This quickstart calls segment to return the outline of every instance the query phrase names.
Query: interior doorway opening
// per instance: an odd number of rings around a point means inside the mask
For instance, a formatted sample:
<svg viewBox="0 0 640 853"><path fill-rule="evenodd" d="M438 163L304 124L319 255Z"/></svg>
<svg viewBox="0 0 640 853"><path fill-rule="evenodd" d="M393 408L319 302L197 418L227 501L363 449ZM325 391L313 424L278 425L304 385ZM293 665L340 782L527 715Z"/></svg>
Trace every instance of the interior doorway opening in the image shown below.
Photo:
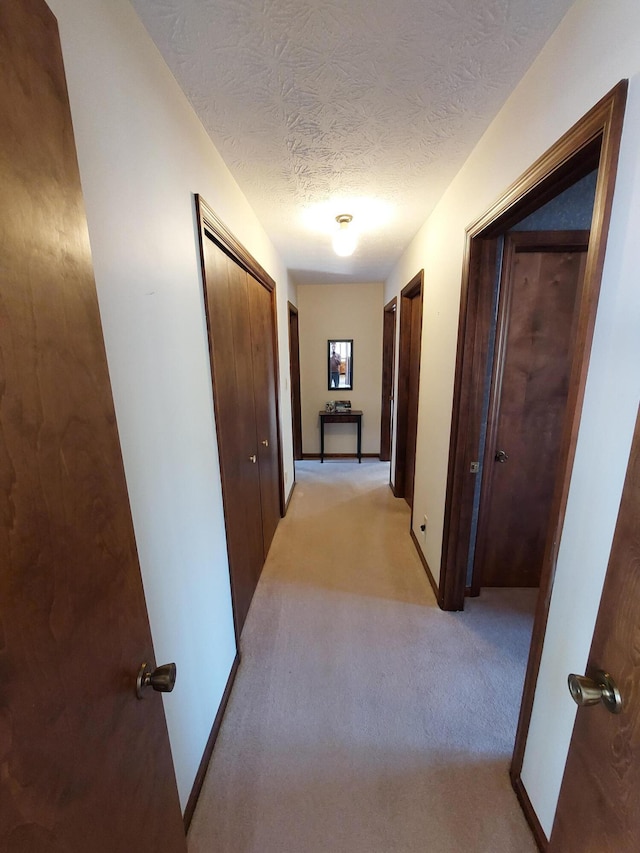
<svg viewBox="0 0 640 853"><path fill-rule="evenodd" d="M606 245L628 82L623 80L517 180L487 212L468 228L463 274L442 556L438 602L444 610L463 610L476 541L471 534L478 522L476 494L479 463L478 452L487 435L485 383L493 368L492 330L496 308L496 270L500 268L504 236L520 222L593 172L597 174L588 248L576 305L566 404L562 424L557 465L545 534L539 593L511 769L512 783L539 845L547 843L520 779L544 637L559 544L565 513L579 426Z"/></svg>

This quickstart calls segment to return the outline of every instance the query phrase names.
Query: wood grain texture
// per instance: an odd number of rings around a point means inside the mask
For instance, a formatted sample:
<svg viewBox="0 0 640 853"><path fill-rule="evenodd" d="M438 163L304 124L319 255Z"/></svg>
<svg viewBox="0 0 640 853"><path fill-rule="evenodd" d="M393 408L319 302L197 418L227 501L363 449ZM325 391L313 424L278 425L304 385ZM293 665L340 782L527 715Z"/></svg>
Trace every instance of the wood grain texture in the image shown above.
<svg viewBox="0 0 640 853"><path fill-rule="evenodd" d="M411 308L410 345L407 414L404 489L404 496L409 506L413 506L418 419L419 385L421 358L422 302L423 294L421 286L419 291L413 294L410 299Z"/></svg>
<svg viewBox="0 0 640 853"><path fill-rule="evenodd" d="M393 384L395 369L396 308L398 303L395 297L384 307L383 318L383 348L382 371L381 416L380 461L387 461L391 459L393 413L394 404L393 397Z"/></svg>
<svg viewBox="0 0 640 853"><path fill-rule="evenodd" d="M277 350L277 327L275 315L275 283L221 222L201 196L195 195L199 239L220 464L236 635L240 635L271 539L284 508L284 487L278 399Z"/></svg>
<svg viewBox="0 0 640 853"><path fill-rule="evenodd" d="M588 244L588 232L527 232L511 234L506 238L490 403L474 572L481 586L514 586L537 587L540 581L551 505L556 478L577 320L576 299L581 287ZM501 465L494 460L498 449L508 453L508 461Z"/></svg>
<svg viewBox="0 0 640 853"><path fill-rule="evenodd" d="M609 672L617 683L623 698L623 709L620 715L609 714L602 705L578 709L549 849L553 853L631 853L640 849L640 671L640 417L638 417L617 523L587 669L587 676L599 669Z"/></svg>
<svg viewBox="0 0 640 853"><path fill-rule="evenodd" d="M253 367L247 274L237 263L225 254L208 235L202 241L206 314L208 326L214 401L232 593L237 635L241 632L261 570L264 557L259 466L251 460L258 455L258 446L253 388Z"/></svg>
<svg viewBox="0 0 640 853"><path fill-rule="evenodd" d="M396 453L394 475L394 495L407 498L407 470L411 470L410 496L407 502L411 505L413 494L413 468L415 464L415 434L410 434L417 422L420 345L415 343L418 324L421 335L422 313L422 299L424 276L422 269L401 291L400 312L396 437ZM413 363L418 359L418 364Z"/></svg>
<svg viewBox="0 0 640 853"><path fill-rule="evenodd" d="M0 849L14 853L85 853L118 853L186 850L161 697L154 694L141 703L135 696L135 678L142 662L154 660L108 375L56 21L42 0L0 5L0 185L2 264L0 287L0 617Z"/></svg>
<svg viewBox="0 0 640 853"><path fill-rule="evenodd" d="M278 452L278 434L276 400L274 337L271 324L273 312L272 299L273 293L248 274L247 281L248 286L254 397L260 486L263 544L263 551L265 560L280 519L280 498Z"/></svg>
<svg viewBox="0 0 640 853"><path fill-rule="evenodd" d="M294 461L303 459L301 404L300 375L299 330L298 311L289 301L288 306L289 322L290 381L291 385L292 431Z"/></svg>

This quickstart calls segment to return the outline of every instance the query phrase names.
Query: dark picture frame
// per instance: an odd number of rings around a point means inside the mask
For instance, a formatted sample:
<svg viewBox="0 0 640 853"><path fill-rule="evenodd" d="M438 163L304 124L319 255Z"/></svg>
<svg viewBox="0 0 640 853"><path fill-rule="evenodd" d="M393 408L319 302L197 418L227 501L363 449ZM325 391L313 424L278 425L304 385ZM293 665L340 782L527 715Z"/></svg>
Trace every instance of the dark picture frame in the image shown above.
<svg viewBox="0 0 640 853"><path fill-rule="evenodd" d="M327 350L328 380L328 390L338 391L339 390L353 390L353 339L329 339Z"/></svg>

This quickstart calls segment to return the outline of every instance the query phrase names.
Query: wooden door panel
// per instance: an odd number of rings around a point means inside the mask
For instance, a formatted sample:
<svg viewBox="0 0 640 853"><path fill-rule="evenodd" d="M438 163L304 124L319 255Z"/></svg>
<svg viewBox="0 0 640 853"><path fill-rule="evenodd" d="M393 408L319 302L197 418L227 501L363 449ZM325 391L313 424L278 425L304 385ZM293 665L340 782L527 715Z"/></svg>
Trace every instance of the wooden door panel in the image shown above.
<svg viewBox="0 0 640 853"><path fill-rule="evenodd" d="M640 668L640 415L637 422L608 568L587 667L587 675L592 676L597 669L609 672L617 683L623 699L623 712L614 716L601 705L578 709L549 849L551 853L636 853L640 848Z"/></svg>
<svg viewBox="0 0 640 853"><path fill-rule="evenodd" d="M262 521L253 386L252 350L249 320L249 302L246 273L220 249L212 239L205 237L203 245L205 276L205 298L214 389L214 399L221 471L227 540L236 628L240 635L261 570L263 561Z"/></svg>
<svg viewBox="0 0 640 853"><path fill-rule="evenodd" d="M289 302L289 335L290 365L293 447L294 461L303 459L301 411L300 368L299 345L299 327L297 310Z"/></svg>
<svg viewBox="0 0 640 853"><path fill-rule="evenodd" d="M276 404L275 362L272 293L251 276L247 275L249 297L251 341L253 361L253 380L260 486L264 557L266 557L280 519L280 494L278 448L278 430Z"/></svg>
<svg viewBox="0 0 640 853"><path fill-rule="evenodd" d="M118 853L186 850L161 697L135 698L135 679L142 661L154 661L108 375L57 28L53 15L41 0L0 5L0 185L2 264L0 297L0 685L0 849L12 852Z"/></svg>
<svg viewBox="0 0 640 853"><path fill-rule="evenodd" d="M536 235L513 235L507 239L490 419L484 464L483 490L476 569L484 586L535 586L539 583L561 439L575 333L576 297L583 278L587 243L568 251L560 250L566 234L557 237L558 246L538 249L528 243ZM502 449L509 458L503 465L495 461L495 454Z"/></svg>
<svg viewBox="0 0 640 853"><path fill-rule="evenodd" d="M395 367L396 308L396 302L395 298L384 308L383 319L383 349L382 372L381 419L380 461L389 461L391 457L393 413L393 383Z"/></svg>
<svg viewBox="0 0 640 853"><path fill-rule="evenodd" d="M405 485L404 497L409 505L413 506L415 466L415 457L417 438L417 425L421 344L422 314L422 292L421 290L406 303L410 306L410 331L408 396L406 446L405 473L404 481Z"/></svg>
<svg viewBox="0 0 640 853"><path fill-rule="evenodd" d="M415 453L420 363L420 344L422 321L422 297L425 271L421 270L402 290L400 299L398 377L397 398L396 443L393 489L394 496L405 497L411 506L413 498L413 478L415 462ZM407 472L410 468L410 483L406 482Z"/></svg>

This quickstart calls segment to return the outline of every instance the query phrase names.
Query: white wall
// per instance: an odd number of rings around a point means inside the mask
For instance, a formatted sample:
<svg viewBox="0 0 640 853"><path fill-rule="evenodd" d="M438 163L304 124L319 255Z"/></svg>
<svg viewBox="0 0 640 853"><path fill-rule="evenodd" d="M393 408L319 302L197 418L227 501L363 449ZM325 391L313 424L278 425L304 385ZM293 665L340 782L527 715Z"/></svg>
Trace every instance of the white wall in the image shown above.
<svg viewBox="0 0 640 853"><path fill-rule="evenodd" d="M235 647L204 312L192 193L200 192L236 236L277 281L282 424L287 492L293 483L286 300L296 296L277 255L127 0L48 0L59 24L108 359L138 548L157 661L178 663L177 689L164 700L180 797L185 806L234 659Z"/></svg>
<svg viewBox="0 0 640 853"><path fill-rule="evenodd" d="M578 0L474 151L392 273L385 287L385 302L398 293L420 267L425 267L425 294L414 516L416 525L425 513L430 517L424 553L437 580L439 575L464 236L465 228L490 206L497 196L622 78L640 73L640 4L635 0L618 0L614 3ZM626 467L640 391L640 290L637 283L637 235L640 231L640 78L631 83L609 240L583 414L539 680L522 776L524 785L546 833L551 829L575 711L566 687L566 673L583 670L587 658Z"/></svg>
<svg viewBox="0 0 640 853"><path fill-rule="evenodd" d="M351 399L352 408L362 410L362 452L378 454L380 450L381 391L382 369L383 283L299 285L298 292L303 453L316 453L320 452L319 410L324 408L327 401L337 399ZM327 341L331 339L348 339L353 338L353 391L328 390L327 359ZM355 425L349 424L328 425L325 431L325 453L355 453Z"/></svg>

